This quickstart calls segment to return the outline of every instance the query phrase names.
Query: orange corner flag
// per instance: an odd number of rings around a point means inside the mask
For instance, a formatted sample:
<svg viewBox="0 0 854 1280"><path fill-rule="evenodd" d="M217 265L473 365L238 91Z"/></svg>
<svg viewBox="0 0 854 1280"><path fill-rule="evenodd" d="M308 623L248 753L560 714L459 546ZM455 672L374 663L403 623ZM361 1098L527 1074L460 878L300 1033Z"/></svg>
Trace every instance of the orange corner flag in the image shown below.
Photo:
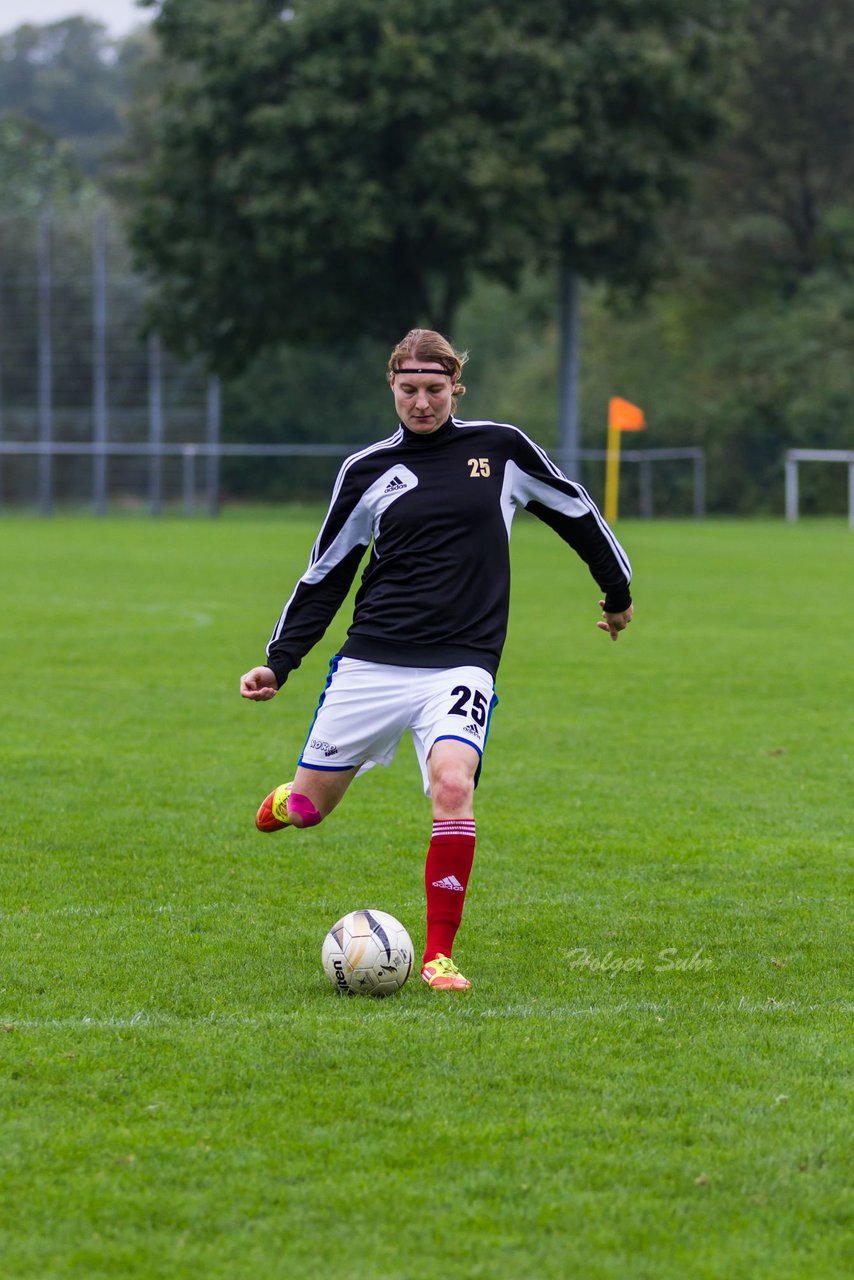
<svg viewBox="0 0 854 1280"><path fill-rule="evenodd" d="M608 423L609 429L619 431L633 431L642 430L647 426L643 411L637 406L626 400L619 397L611 397L609 401L609 410Z"/></svg>
<svg viewBox="0 0 854 1280"><path fill-rule="evenodd" d="M645 429L646 423L644 413L639 407L620 397L611 397L609 401L605 495L605 518L609 523L616 520L618 512L619 478L621 439L621 433L625 431L637 431Z"/></svg>

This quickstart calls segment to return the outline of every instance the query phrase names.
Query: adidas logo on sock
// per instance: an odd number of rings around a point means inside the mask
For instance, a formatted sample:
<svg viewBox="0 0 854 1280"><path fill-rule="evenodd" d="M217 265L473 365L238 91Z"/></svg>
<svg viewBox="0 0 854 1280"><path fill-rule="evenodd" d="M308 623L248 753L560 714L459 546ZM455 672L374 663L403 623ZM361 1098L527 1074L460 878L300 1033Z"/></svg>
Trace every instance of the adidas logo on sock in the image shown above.
<svg viewBox="0 0 854 1280"><path fill-rule="evenodd" d="M405 490L407 486L404 483L399 477L394 476L384 490L384 494Z"/></svg>
<svg viewBox="0 0 854 1280"><path fill-rule="evenodd" d="M464 887L454 875L450 875L434 882L432 887L437 887L453 891L464 892Z"/></svg>

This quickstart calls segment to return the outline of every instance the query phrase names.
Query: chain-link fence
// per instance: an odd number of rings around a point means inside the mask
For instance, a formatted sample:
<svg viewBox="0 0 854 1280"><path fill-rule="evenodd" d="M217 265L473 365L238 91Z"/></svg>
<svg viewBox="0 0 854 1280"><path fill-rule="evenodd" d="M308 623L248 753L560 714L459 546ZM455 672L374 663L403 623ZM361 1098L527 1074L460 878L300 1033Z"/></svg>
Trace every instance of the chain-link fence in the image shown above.
<svg viewBox="0 0 854 1280"><path fill-rule="evenodd" d="M0 218L0 497L7 504L35 505L48 512L55 503L92 501L97 511L105 510L108 495L160 503L182 492L181 444L216 443L219 427L218 385L196 365L177 361L163 350L157 336L143 333L144 286L131 269L126 244L116 224L102 212L45 213L39 219Z"/></svg>
<svg viewBox="0 0 854 1280"><path fill-rule="evenodd" d="M99 515L111 508L147 507L154 515L171 506L190 514L200 506L213 515L218 508L223 470L231 470L231 486L243 500L259 495L269 491L271 478L281 473L280 492L293 497L326 495L340 459L358 443L223 443L221 439L221 390L218 378L206 375L199 362L181 362L164 349L157 335L145 330L145 286L132 269L128 248L117 222L99 210L0 218L0 506L34 508L47 515L57 505L88 505Z"/></svg>

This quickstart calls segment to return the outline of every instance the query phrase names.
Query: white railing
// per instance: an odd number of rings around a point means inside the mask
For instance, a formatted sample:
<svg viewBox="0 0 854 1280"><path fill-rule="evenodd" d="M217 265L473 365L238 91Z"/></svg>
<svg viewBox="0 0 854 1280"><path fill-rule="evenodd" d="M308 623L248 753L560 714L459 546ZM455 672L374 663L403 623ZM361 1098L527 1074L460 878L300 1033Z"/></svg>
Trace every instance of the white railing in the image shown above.
<svg viewBox="0 0 854 1280"><path fill-rule="evenodd" d="M49 464L57 456L80 456L93 458L93 507L96 515L105 515L107 508L107 490L106 461L107 457L145 457L149 458L148 503L152 516L160 513L163 500L162 463L165 458L178 457L182 459L182 502L185 515L194 515L198 490L196 468L197 458L205 461L204 496L208 515L215 516L219 509L219 460L224 457L344 457L359 447L355 443L299 445L205 443L150 443L31 441L0 441L0 456L37 456L41 461L38 480L38 505L42 514L49 515L53 507L53 469Z"/></svg>
<svg viewBox="0 0 854 1280"><path fill-rule="evenodd" d="M704 519L706 512L706 458L704 449L700 447L667 447L646 449L622 449L619 461L637 465L639 469L639 513L641 518L652 519L654 514L653 491L653 464L668 461L687 461L693 465L693 514L696 519ZM607 461L607 450L594 450L580 449L574 456L581 460ZM562 463L561 451L555 451L555 458ZM574 468L570 465L567 473L572 478Z"/></svg>
<svg viewBox="0 0 854 1280"><path fill-rule="evenodd" d="M300 457L305 458L344 457L358 448L358 443L294 444L228 444L215 439L191 443L165 443L159 440L124 443L100 439L95 441L66 441L48 440L18 441L0 440L0 462L4 456L36 456L39 460L36 501L42 514L49 515L53 507L53 459L62 456L81 456L93 459L92 484L92 503L95 514L104 515L107 509L108 480L106 462L109 457L143 457L149 459L148 482L148 505L152 516L160 513L163 500L162 462L166 458L181 457L181 495L185 514L194 515L198 496L197 461L204 461L204 503L209 515L217 515L220 499L220 459L227 457ZM693 463L693 513L696 518L705 517L705 452L699 448L623 450L622 461L639 466L639 513L642 518L653 519L653 464L662 461L684 460ZM608 456L604 450L579 450L575 456L579 460L602 461ZM554 451L555 460L562 462L560 451Z"/></svg>
<svg viewBox="0 0 854 1280"><path fill-rule="evenodd" d="M792 449L785 453L785 512L787 521L797 521L799 514L799 463L806 462L841 463L848 465L848 526L854 530L854 451L842 450Z"/></svg>

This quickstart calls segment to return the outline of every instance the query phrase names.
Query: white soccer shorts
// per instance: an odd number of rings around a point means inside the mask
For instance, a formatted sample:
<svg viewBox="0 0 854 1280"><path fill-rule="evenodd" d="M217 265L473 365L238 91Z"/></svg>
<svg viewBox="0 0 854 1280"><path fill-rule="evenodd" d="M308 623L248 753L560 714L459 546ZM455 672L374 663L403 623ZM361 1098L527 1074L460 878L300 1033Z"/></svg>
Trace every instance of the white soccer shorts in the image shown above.
<svg viewBox="0 0 854 1280"><path fill-rule="evenodd" d="M488 734L492 710L497 702L492 675L477 666L462 666L449 669L417 668L374 663L345 657L332 660L329 677L299 761L303 767L322 770L341 770L359 767L361 772L377 764L389 766L404 732L410 730L421 770L425 794L430 795L427 759L435 742L446 737L467 742L482 756Z"/></svg>

